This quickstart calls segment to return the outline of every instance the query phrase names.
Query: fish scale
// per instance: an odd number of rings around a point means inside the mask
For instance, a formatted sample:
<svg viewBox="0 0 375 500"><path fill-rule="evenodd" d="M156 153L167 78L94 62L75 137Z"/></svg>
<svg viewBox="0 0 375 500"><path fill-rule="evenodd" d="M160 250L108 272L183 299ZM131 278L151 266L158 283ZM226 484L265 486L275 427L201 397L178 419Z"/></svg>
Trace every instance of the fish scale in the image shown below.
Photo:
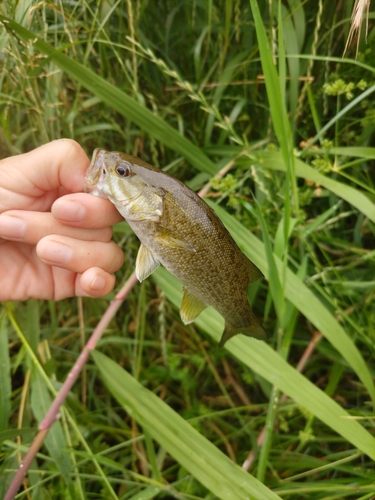
<svg viewBox="0 0 375 500"><path fill-rule="evenodd" d="M177 179L135 157L119 152L108 152L98 147L94 152L91 164L86 175L85 191L108 199L113 203L141 241L141 245L137 258L136 273L139 280L145 279L161 264L184 285L182 305L180 310L181 318L185 324L192 322L208 306L212 306L225 318L225 328L220 342L221 346L234 335L240 333L260 339L265 339L265 331L252 311L246 293L250 283L262 277L262 273L241 251L227 230L211 208L193 191Z"/></svg>

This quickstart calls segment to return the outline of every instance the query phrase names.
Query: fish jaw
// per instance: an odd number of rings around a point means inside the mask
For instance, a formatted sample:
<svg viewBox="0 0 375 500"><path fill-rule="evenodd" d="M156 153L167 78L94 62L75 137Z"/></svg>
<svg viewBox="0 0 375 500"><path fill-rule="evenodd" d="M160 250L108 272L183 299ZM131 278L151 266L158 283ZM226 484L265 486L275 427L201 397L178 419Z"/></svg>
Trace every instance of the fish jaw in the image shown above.
<svg viewBox="0 0 375 500"><path fill-rule="evenodd" d="M108 199L108 195L106 191L106 172L104 164L104 160L105 150L100 148L96 148L93 153L92 159L89 167L86 174L84 186L84 192L89 193L102 198Z"/></svg>

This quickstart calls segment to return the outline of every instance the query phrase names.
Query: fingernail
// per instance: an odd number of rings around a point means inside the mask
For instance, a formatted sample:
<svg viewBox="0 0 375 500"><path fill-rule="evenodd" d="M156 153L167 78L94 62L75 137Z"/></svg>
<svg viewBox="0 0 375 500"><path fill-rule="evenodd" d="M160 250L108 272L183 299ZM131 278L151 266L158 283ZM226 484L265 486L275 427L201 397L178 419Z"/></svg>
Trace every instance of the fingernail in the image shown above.
<svg viewBox="0 0 375 500"><path fill-rule="evenodd" d="M73 253L72 249L68 246L54 241L48 241L38 249L38 256L42 259L47 261L51 264L66 264L72 259Z"/></svg>
<svg viewBox="0 0 375 500"><path fill-rule="evenodd" d="M85 216L86 212L86 208L80 202L65 200L57 200L53 205L51 210L54 217L60 220L71 222L78 222L82 220Z"/></svg>
<svg viewBox="0 0 375 500"><path fill-rule="evenodd" d="M96 276L92 282L90 286L91 289L95 291L101 291L104 287L106 283L105 279L101 276Z"/></svg>
<svg viewBox="0 0 375 500"><path fill-rule="evenodd" d="M24 237L26 230L26 224L24 220L13 216L2 215L0 218L0 236L7 239L13 239L20 240Z"/></svg>

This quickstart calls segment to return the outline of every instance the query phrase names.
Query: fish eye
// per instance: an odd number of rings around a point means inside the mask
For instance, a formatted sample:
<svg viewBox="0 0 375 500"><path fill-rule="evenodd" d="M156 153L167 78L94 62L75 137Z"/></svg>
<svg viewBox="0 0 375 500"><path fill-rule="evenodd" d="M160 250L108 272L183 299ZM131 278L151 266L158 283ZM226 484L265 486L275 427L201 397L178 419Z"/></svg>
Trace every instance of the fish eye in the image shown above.
<svg viewBox="0 0 375 500"><path fill-rule="evenodd" d="M117 166L116 167L116 173L121 177L126 177L130 175L130 168L125 165L121 165L121 164Z"/></svg>

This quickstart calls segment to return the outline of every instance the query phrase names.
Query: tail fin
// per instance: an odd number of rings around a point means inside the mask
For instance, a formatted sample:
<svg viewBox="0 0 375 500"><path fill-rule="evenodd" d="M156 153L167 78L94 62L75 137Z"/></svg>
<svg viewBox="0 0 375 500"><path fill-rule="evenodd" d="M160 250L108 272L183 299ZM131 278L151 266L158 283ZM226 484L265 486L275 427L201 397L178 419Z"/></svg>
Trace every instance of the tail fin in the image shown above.
<svg viewBox="0 0 375 500"><path fill-rule="evenodd" d="M267 337L267 335L261 324L257 322L247 327L239 328L235 328L226 323L225 328L219 343L219 347L223 347L226 342L234 336L241 333L246 336L253 337L260 340L265 340Z"/></svg>

